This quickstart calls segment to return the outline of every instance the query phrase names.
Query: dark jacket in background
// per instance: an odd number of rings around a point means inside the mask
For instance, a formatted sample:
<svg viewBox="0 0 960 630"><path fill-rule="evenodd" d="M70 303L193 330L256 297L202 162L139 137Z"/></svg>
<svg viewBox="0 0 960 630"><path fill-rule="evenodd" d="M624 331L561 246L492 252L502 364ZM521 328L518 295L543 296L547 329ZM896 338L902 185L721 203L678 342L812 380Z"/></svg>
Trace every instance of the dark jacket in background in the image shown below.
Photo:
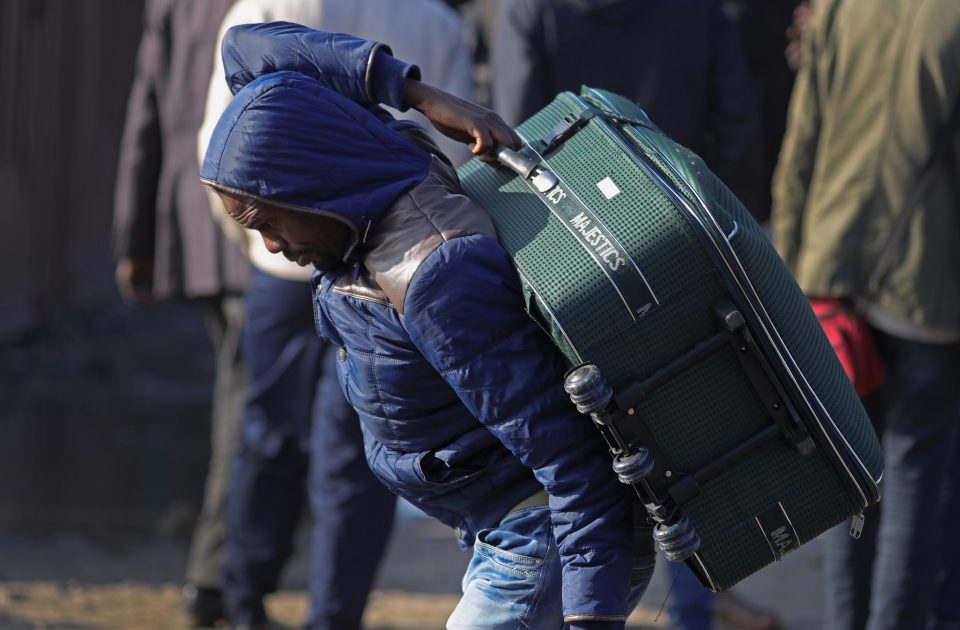
<svg viewBox="0 0 960 630"><path fill-rule="evenodd" d="M494 109L512 125L520 122L548 103L558 91L577 90L584 84L617 92L637 102L665 133L702 156L710 166L751 208L749 184L743 180L749 155L755 149L757 113L754 92L735 29L723 13L720 0L502 0L494 32L491 73Z"/></svg>
<svg viewBox="0 0 960 630"><path fill-rule="evenodd" d="M114 217L114 252L117 258L144 258L154 260L154 295L158 298L192 298L244 291L250 266L240 248L227 241L211 216L208 199L197 176L196 137L202 118L219 24L233 0L149 0L145 9L145 28L138 53L136 75L130 94L116 181Z"/></svg>
<svg viewBox="0 0 960 630"><path fill-rule="evenodd" d="M752 177L759 183L755 205L749 207L760 220L768 219L771 202L770 187L786 125L786 116L795 73L788 65L785 52L788 42L787 31L793 23L793 13L802 0L729 0L725 4L729 15L731 9L749 71L756 90L759 127L755 166L751 167Z"/></svg>

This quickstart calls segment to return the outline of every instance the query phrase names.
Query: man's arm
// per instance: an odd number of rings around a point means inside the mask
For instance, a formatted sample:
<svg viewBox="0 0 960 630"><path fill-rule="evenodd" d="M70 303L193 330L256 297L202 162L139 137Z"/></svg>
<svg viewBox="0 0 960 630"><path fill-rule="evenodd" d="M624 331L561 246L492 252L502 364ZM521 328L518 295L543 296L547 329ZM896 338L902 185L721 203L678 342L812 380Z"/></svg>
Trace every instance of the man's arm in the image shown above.
<svg viewBox="0 0 960 630"><path fill-rule="evenodd" d="M510 259L496 240L485 236L470 236L449 240L428 257L416 272L405 297L403 323L413 342L453 389L473 415L531 470L549 494L555 534L562 560L564 614L622 626L625 617L633 555L631 547L631 510L624 487L614 477L601 437L589 421L575 410L563 390L564 365L560 354L524 310L519 280Z"/></svg>
<svg viewBox="0 0 960 630"><path fill-rule="evenodd" d="M516 148L521 144L520 138L499 115L470 101L459 98L418 80L407 79L404 84L403 97L405 102L425 115L438 130L455 140L468 144L472 153L487 163L496 164L496 160L492 152L498 145Z"/></svg>
<svg viewBox="0 0 960 630"><path fill-rule="evenodd" d="M422 112L440 131L456 140L469 143L474 154L483 154L498 144L516 148L521 140L495 113L422 82L418 67L395 59L386 45L340 34L331 34L284 22L274 23L241 25L229 29L224 37L222 49L225 76L230 89L235 93L250 81L264 74L281 70L297 71L312 77L328 88L359 103L371 105L381 103L402 111L411 106Z"/></svg>
<svg viewBox="0 0 960 630"><path fill-rule="evenodd" d="M403 84L407 78L420 79L420 69L416 66L393 58L388 45L346 35L323 32L287 22L239 25L231 28L224 35L221 48L225 78L230 89L234 94L251 81L263 75L282 70L299 72L320 82L326 87L360 104L382 103L402 111L407 108L402 98Z"/></svg>

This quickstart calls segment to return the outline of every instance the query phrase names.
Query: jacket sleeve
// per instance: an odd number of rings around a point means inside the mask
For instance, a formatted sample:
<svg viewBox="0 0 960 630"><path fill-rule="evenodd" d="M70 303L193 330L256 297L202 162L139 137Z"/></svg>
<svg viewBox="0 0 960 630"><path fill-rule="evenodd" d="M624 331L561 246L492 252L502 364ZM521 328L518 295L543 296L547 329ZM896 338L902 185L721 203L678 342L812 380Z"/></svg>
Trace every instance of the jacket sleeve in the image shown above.
<svg viewBox="0 0 960 630"><path fill-rule="evenodd" d="M162 76L169 46L169 14L160 2L150 2L145 9L144 31L139 44L134 80L128 99L115 182L113 226L113 250L116 258L154 258L156 201L163 151L157 89Z"/></svg>
<svg viewBox="0 0 960 630"><path fill-rule="evenodd" d="M517 273L498 241L486 236L467 236L446 241L423 262L410 283L404 303L403 323L414 344L457 394L468 410L532 471L549 494L554 530L562 561L564 615L569 619L622 622L626 617L631 565L631 509L625 489L614 477L600 436L589 420L577 412L563 391L564 364L559 352L525 312Z"/></svg>
<svg viewBox="0 0 960 630"><path fill-rule="evenodd" d="M787 115L787 125L772 183L771 225L774 244L791 271L796 272L802 240L803 215L807 201L809 188L813 173L821 122L820 99L818 95L818 67L822 34L817 21L817 11L822 7L815 5L814 18L807 32L802 63L795 80Z"/></svg>
<svg viewBox="0 0 960 630"><path fill-rule="evenodd" d="M221 49L225 76L231 91L235 94L246 84L262 75L282 70L295 71L314 78L330 89L358 103L369 104L382 103L402 111L407 109L402 98L404 80L408 77L420 79L419 67L395 59L386 45L342 34L332 34L285 22L238 25L229 29L224 36Z"/></svg>

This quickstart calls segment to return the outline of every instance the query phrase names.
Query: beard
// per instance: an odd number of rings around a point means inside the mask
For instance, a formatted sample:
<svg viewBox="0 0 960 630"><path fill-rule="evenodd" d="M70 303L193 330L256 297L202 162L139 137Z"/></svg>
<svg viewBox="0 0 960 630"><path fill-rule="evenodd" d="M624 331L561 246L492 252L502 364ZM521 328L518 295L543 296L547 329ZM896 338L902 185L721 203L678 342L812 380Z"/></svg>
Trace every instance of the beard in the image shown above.
<svg viewBox="0 0 960 630"><path fill-rule="evenodd" d="M340 253L326 252L310 252L309 257L310 263L319 271L324 272L329 271L343 264L343 257Z"/></svg>
<svg viewBox="0 0 960 630"><path fill-rule="evenodd" d="M328 250L314 249L302 249L291 251L283 251L282 254L285 258L297 264L302 267L309 265L313 265L318 271L328 271L342 264L342 254Z"/></svg>

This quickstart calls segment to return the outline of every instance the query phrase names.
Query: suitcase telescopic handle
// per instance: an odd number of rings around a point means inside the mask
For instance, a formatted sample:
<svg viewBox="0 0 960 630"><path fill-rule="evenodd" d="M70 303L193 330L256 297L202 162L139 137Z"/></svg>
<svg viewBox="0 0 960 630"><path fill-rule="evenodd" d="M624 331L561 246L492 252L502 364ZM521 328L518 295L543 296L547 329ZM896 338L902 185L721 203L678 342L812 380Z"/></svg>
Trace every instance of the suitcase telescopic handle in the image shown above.
<svg viewBox="0 0 960 630"><path fill-rule="evenodd" d="M538 157L525 149L517 151L501 146L496 146L494 152L500 164L508 168L527 181L540 193L545 193L555 187L558 183L558 178L543 165Z"/></svg>

